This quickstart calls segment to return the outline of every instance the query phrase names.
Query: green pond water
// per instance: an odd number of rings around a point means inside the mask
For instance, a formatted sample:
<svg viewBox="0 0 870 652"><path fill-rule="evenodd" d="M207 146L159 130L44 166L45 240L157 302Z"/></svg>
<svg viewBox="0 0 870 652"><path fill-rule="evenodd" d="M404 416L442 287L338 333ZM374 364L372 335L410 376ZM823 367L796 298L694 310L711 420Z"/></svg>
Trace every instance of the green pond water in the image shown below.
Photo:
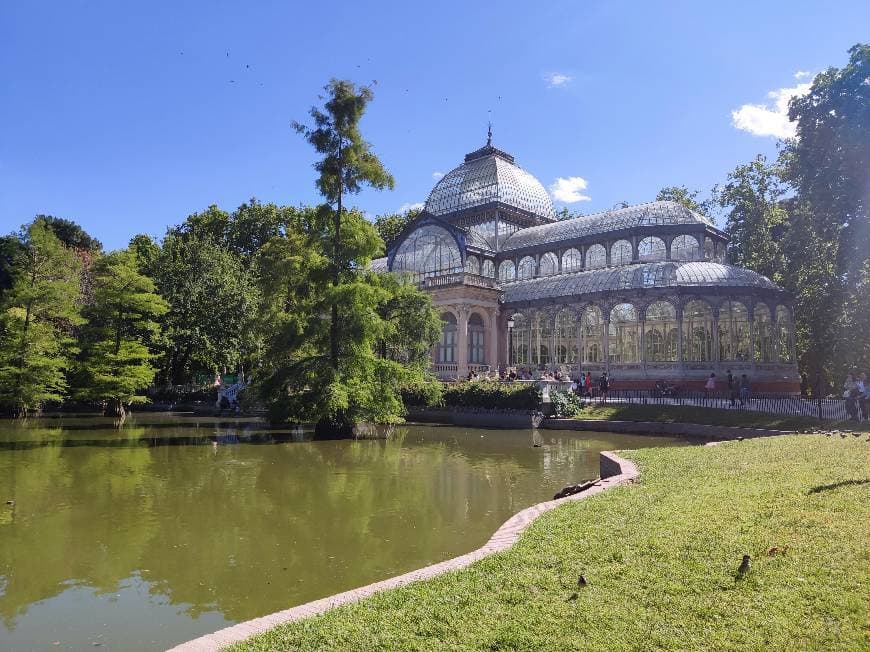
<svg viewBox="0 0 870 652"><path fill-rule="evenodd" d="M307 441L304 432L271 429L256 421L148 414L134 416L118 431L108 419L89 417L40 418L21 422L0 419L0 650L158 650L222 627L437 562L479 548L512 513L548 498L567 484L598 476L598 451L678 444L669 438L561 431L510 431L407 425L388 441Z"/></svg>

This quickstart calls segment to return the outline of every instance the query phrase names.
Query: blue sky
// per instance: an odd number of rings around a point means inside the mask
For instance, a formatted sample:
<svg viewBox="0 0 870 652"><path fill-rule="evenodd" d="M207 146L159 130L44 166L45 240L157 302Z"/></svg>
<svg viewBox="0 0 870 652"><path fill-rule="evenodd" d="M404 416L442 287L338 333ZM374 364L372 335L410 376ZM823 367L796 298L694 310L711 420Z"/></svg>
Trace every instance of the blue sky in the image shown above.
<svg viewBox="0 0 870 652"><path fill-rule="evenodd" d="M372 216L424 201L437 176L460 164L463 155L483 144L490 110L496 145L510 152L575 211L594 212L621 202L649 202L663 185L683 184L706 191L736 165L760 153L776 155L775 134L789 130L776 108L816 71L846 63L848 47L870 36L870 2L576 2L304 3L278 2L0 2L0 231L8 233L40 212L76 220L109 248L123 247L132 235L142 232L156 235L213 202L230 210L249 198L292 204L315 202L313 151L290 127L292 119L305 119L321 88L333 76L376 85L376 98L364 120L363 132L397 180L394 192L364 192L352 201Z"/></svg>

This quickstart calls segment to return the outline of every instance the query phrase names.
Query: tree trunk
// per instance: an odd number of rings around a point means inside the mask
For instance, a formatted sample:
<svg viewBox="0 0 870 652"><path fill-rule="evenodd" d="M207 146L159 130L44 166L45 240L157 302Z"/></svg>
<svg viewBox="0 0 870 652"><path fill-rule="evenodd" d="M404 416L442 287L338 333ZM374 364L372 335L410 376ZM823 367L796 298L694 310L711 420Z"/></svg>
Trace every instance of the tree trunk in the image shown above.
<svg viewBox="0 0 870 652"><path fill-rule="evenodd" d="M338 287L340 280L340 266L339 262L341 217L342 209L343 172L342 151L342 146L340 141L338 155L338 173L339 179L337 205L334 221L333 268L333 277L332 281L333 287ZM330 362L334 370L338 370L339 355L338 348L338 309L337 304L333 303L331 310L330 337Z"/></svg>
<svg viewBox="0 0 870 652"><path fill-rule="evenodd" d="M113 398L108 401L104 410L104 416L113 416L123 420L126 416L126 411L124 406L120 399L116 398Z"/></svg>

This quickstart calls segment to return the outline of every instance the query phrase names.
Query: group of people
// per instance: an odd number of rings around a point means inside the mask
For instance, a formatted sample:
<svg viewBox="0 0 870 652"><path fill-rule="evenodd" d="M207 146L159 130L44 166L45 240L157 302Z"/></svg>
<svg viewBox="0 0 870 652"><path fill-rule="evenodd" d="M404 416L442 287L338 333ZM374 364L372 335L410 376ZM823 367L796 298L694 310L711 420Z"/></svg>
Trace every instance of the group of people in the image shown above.
<svg viewBox="0 0 870 652"><path fill-rule="evenodd" d="M857 420L866 420L870 419L870 382L865 371L858 374L849 372L843 386L843 397L845 400L846 409L850 419Z"/></svg>
<svg viewBox="0 0 870 652"><path fill-rule="evenodd" d="M731 369L727 369L726 383L730 406L735 407L738 403L743 408L749 400L751 392L751 384L747 374L743 373L739 379L733 374ZM704 391L705 399L713 396L717 389L716 373L711 373L704 385Z"/></svg>

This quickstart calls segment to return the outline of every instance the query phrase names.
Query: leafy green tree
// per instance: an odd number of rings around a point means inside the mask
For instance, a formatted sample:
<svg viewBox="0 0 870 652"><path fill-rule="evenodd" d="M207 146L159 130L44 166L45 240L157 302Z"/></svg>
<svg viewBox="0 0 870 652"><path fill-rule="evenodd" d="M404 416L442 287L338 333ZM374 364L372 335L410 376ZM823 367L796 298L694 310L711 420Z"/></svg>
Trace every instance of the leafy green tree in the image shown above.
<svg viewBox="0 0 870 652"><path fill-rule="evenodd" d="M668 186L661 189L656 197L656 201L672 201L680 204L693 211L706 215L710 213L713 207L711 200L697 200L700 193L698 190L692 191L686 186Z"/></svg>
<svg viewBox="0 0 870 652"><path fill-rule="evenodd" d="M791 99L788 118L796 123L796 137L785 142L781 157L784 178L795 188L800 208L799 217L792 226L791 245L796 261L815 261L808 269L802 269L803 283L799 288L799 307L806 300L825 320L807 333L806 363L810 371L841 376L854 365L869 367L870 361L867 352L867 325L870 321L866 297L868 256L870 251L870 185L868 179L870 154L870 44L858 44L849 49L849 62L842 68L830 68L816 76L808 94Z"/></svg>
<svg viewBox="0 0 870 652"><path fill-rule="evenodd" d="M80 385L76 393L79 398L104 404L108 414L125 417L125 405L144 402L147 398L140 392L152 383L156 370L152 363L155 356L147 346L157 333L158 325L155 320L169 310L166 302L156 293L153 281L140 272L136 254L130 251L119 251L100 258L94 266L94 302L86 311L88 322L84 336L85 341L78 376Z"/></svg>
<svg viewBox="0 0 870 652"><path fill-rule="evenodd" d="M731 239L729 245L729 258L733 264L755 270L780 284L784 283L785 259L780 241L787 227L787 214L782 205L785 189L776 169L768 165L764 156L759 155L750 163L737 166L728 176L727 182L719 191L717 197L718 204L726 213L726 229Z"/></svg>
<svg viewBox="0 0 870 652"><path fill-rule="evenodd" d="M313 128L294 121L294 128L324 157L313 166L320 173L315 185L328 204L333 207L332 242L331 261L333 287L341 285L343 273L350 271L353 260L342 248L342 221L344 213L343 201L346 194L356 194L366 185L377 189L392 188L395 182L362 136L358 125L367 105L373 98L373 91L365 85L357 89L351 81L333 79L324 89L327 93L323 109L312 107L310 114L314 121ZM339 306L334 302L330 309L330 342L329 359L334 371L339 369L340 343Z"/></svg>
<svg viewBox="0 0 870 652"><path fill-rule="evenodd" d="M404 213L386 214L375 217L374 225L377 231L384 243L387 251L390 249L404 229L420 215L421 209L410 209Z"/></svg>
<svg viewBox="0 0 870 652"><path fill-rule="evenodd" d="M347 435L355 422L366 421L386 423L399 421L404 410L400 391L421 387L427 379L428 351L440 332L440 321L428 297L407 279L364 271L368 261L380 252L381 242L374 228L357 212L348 212L343 216L340 249L342 258L352 262L339 285L332 285L333 220L331 207L324 206L312 211L321 217L270 241L256 258L263 297L260 322L266 339L263 361L257 371L259 391L267 403L273 421L317 422L319 434ZM338 369L333 368L329 355L331 330L327 316L334 305L340 306Z"/></svg>
<svg viewBox="0 0 870 652"><path fill-rule="evenodd" d="M12 287L4 295L0 345L0 404L15 415L26 416L29 412L40 409L45 402L63 400L67 388L66 373L73 351L70 329L82 323L78 303L80 288L81 262L73 251L64 246L44 220L37 219L23 230L19 237L21 247L14 253L13 264L14 270Z"/></svg>
<svg viewBox="0 0 870 652"><path fill-rule="evenodd" d="M160 320L165 343L162 363L164 379L178 385L187 382L197 370L217 371L236 367L249 357L257 346L257 341L251 337L252 321L260 298L252 272L244 266L240 258L208 236L192 233L181 235L171 232L164 238L160 252L153 265L153 277L159 293L169 303L169 310Z"/></svg>
<svg viewBox="0 0 870 652"><path fill-rule="evenodd" d="M78 224L70 220L41 214L36 216L35 221L41 221L52 230L61 242L68 248L80 251L87 251L96 254L102 251L102 245L100 241L90 235Z"/></svg>

